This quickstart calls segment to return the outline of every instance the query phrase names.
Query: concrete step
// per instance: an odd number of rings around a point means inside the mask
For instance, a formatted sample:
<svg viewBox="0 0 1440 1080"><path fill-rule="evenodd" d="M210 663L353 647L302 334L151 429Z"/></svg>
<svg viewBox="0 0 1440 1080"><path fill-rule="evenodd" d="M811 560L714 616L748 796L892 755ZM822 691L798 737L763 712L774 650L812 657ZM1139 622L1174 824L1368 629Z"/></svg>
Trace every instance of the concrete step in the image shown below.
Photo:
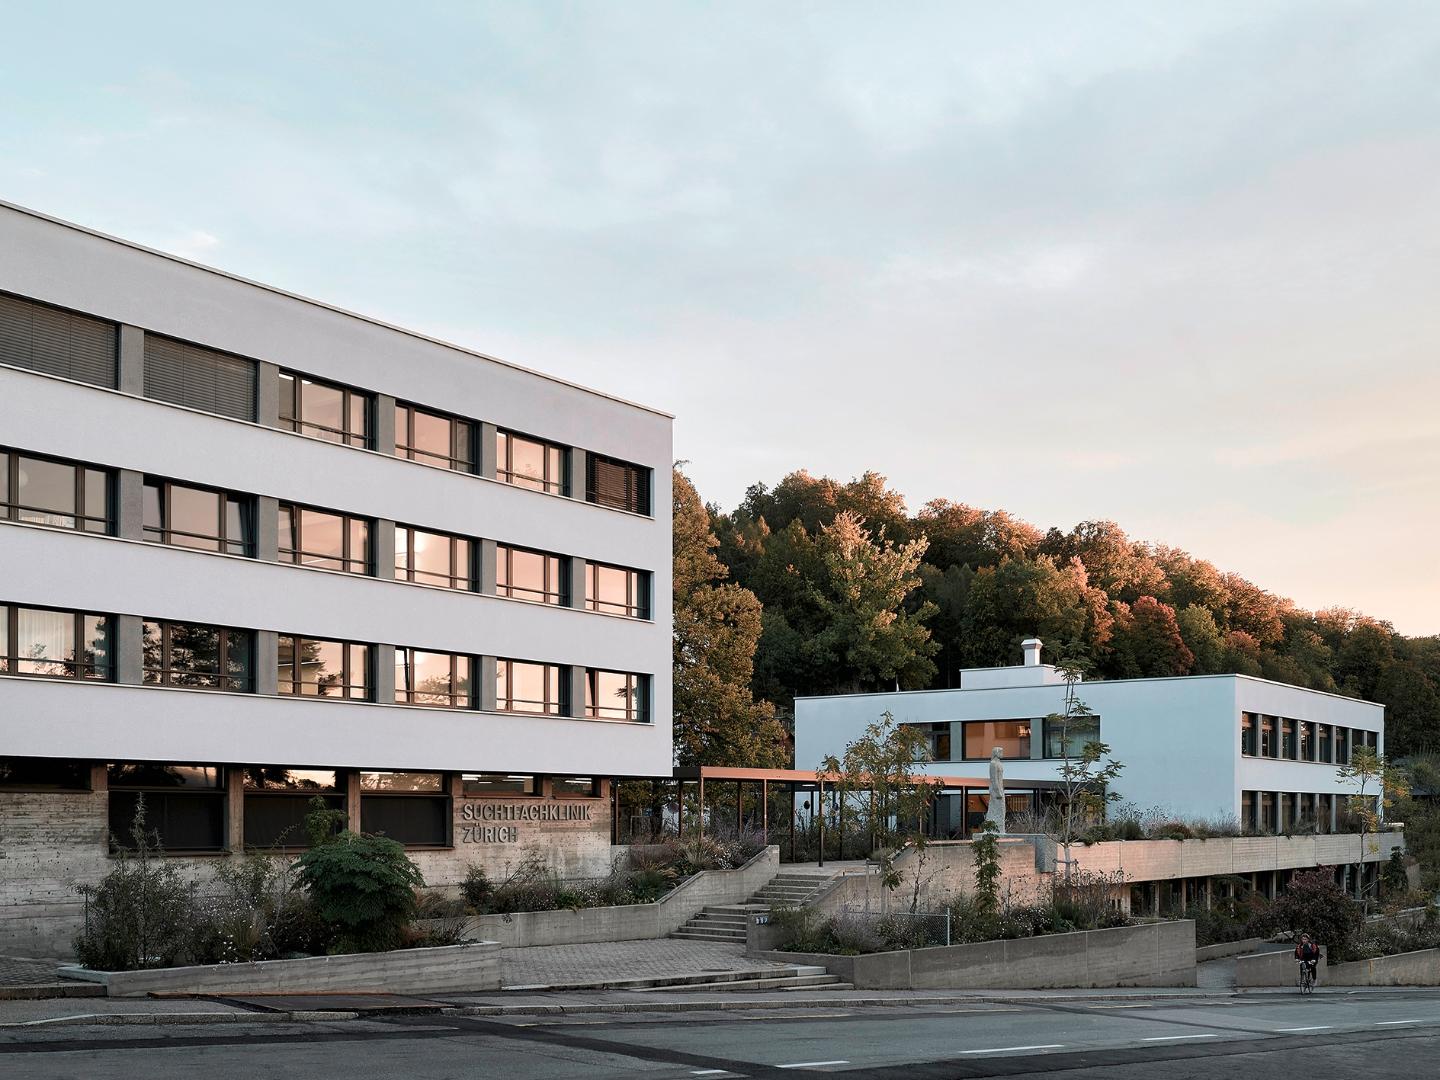
<svg viewBox="0 0 1440 1080"><path fill-rule="evenodd" d="M603 980L585 983L560 983L541 985L511 986L503 988L508 992L560 991L602 989L629 990L676 989L717 989L723 984L749 982L774 979L783 975L794 979L825 974L824 968L807 965L789 965L781 968L745 969L721 972L713 971L689 974L632 979Z"/></svg>
<svg viewBox="0 0 1440 1080"><path fill-rule="evenodd" d="M692 991L701 989L714 991L795 990L826 990L844 987L849 988L848 984L842 984L839 977L827 974L815 975L792 975L778 971L775 975L749 979L717 981L713 983L694 983L682 986L657 987L641 991L649 993L668 993Z"/></svg>
<svg viewBox="0 0 1440 1080"><path fill-rule="evenodd" d="M745 932L735 932L686 929L682 929L671 933L669 937L678 939L697 940L744 944L746 940Z"/></svg>

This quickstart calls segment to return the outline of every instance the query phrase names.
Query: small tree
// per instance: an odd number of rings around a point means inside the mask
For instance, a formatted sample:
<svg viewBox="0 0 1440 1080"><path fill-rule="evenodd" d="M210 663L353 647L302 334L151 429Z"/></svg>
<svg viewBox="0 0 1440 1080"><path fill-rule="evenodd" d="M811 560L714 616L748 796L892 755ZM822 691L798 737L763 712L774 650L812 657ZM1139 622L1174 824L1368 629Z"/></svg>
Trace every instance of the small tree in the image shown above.
<svg viewBox="0 0 1440 1080"><path fill-rule="evenodd" d="M931 760L926 737L919 729L897 724L888 710L879 721L868 725L864 733L846 746L842 759L829 754L822 762L818 772L844 793L867 790L871 793L870 825L875 838L883 885L893 891L899 887L903 879L894 862L905 845L915 848L917 864L910 909L918 911L928 839L925 826L931 804L939 790L940 782L917 767Z"/></svg>
<svg viewBox="0 0 1440 1080"><path fill-rule="evenodd" d="M1379 832L1383 812L1409 793L1408 779L1400 768L1392 765L1372 747L1360 746L1352 750L1350 763L1337 768L1338 779L1355 789L1346 799L1347 810L1360 825L1362 898L1369 902L1369 890L1364 887L1364 862L1366 852L1377 854L1380 850L1378 840L1369 838Z"/></svg>
<svg viewBox="0 0 1440 1080"><path fill-rule="evenodd" d="M1363 923L1363 917L1359 908L1336 882L1333 868L1322 867L1314 870L1295 873L1287 887L1269 907L1266 920L1270 929L1294 934L1309 933L1315 941L1328 947L1330 957L1338 961L1348 956L1353 942Z"/></svg>
<svg viewBox="0 0 1440 1080"><path fill-rule="evenodd" d="M1056 837L1063 850L1064 877L1069 882L1073 868L1071 845L1079 838L1081 828L1091 817L1102 816L1108 803L1119 799L1119 793L1110 790L1109 786L1125 767L1110 757L1110 747L1096 738L1080 743L1078 729L1092 730L1096 716L1078 696L1077 686L1083 677L1083 664L1068 660L1057 666L1065 685L1063 712L1046 716L1046 722L1060 729L1062 762L1059 771L1062 806L1056 825Z"/></svg>

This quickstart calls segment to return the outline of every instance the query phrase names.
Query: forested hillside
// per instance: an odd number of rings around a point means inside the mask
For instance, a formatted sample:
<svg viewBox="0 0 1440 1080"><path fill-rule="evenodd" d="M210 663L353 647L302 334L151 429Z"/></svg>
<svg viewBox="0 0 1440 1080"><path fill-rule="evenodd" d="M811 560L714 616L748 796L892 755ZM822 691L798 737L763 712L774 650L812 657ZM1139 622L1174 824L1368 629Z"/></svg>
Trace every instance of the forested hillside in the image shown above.
<svg viewBox="0 0 1440 1080"><path fill-rule="evenodd" d="M1129 538L1118 524L1099 520L1046 531L1007 513L936 499L913 514L879 474L841 483L800 471L770 487L757 483L733 511L708 506L714 550L733 584L754 593L761 607L752 686L755 697L787 712L796 695L899 686L911 689L952 686L962 667L1018 663L1020 640L1033 634L1045 640L1047 660L1072 659L1088 663L1090 679L1238 672L1378 701L1388 706L1388 751L1393 757L1440 743L1440 637L1405 638L1379 618L1338 607L1312 612L1182 550Z"/></svg>

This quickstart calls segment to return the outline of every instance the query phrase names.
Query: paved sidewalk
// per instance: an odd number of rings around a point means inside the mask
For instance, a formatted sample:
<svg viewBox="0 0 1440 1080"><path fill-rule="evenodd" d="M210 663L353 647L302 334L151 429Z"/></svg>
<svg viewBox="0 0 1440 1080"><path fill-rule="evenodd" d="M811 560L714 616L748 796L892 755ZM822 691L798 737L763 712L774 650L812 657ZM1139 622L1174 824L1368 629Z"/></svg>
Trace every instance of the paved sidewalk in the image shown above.
<svg viewBox="0 0 1440 1080"><path fill-rule="evenodd" d="M55 972L61 961L54 960L8 957L0 956L0 986L27 986L53 983L57 981Z"/></svg>
<svg viewBox="0 0 1440 1080"><path fill-rule="evenodd" d="M652 939L647 940L503 949L502 954L502 987L611 982L624 979L641 979L718 972L780 968L785 965L745 957L743 945L678 939Z"/></svg>

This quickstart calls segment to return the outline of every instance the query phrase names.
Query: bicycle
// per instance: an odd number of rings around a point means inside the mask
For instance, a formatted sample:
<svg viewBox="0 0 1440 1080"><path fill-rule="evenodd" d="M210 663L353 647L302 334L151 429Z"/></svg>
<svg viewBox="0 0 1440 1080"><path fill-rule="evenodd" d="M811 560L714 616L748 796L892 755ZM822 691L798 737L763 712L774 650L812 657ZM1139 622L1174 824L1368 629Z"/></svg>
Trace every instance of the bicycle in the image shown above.
<svg viewBox="0 0 1440 1080"><path fill-rule="evenodd" d="M1314 961L1300 960L1298 985L1302 995L1313 994L1316 978Z"/></svg>

